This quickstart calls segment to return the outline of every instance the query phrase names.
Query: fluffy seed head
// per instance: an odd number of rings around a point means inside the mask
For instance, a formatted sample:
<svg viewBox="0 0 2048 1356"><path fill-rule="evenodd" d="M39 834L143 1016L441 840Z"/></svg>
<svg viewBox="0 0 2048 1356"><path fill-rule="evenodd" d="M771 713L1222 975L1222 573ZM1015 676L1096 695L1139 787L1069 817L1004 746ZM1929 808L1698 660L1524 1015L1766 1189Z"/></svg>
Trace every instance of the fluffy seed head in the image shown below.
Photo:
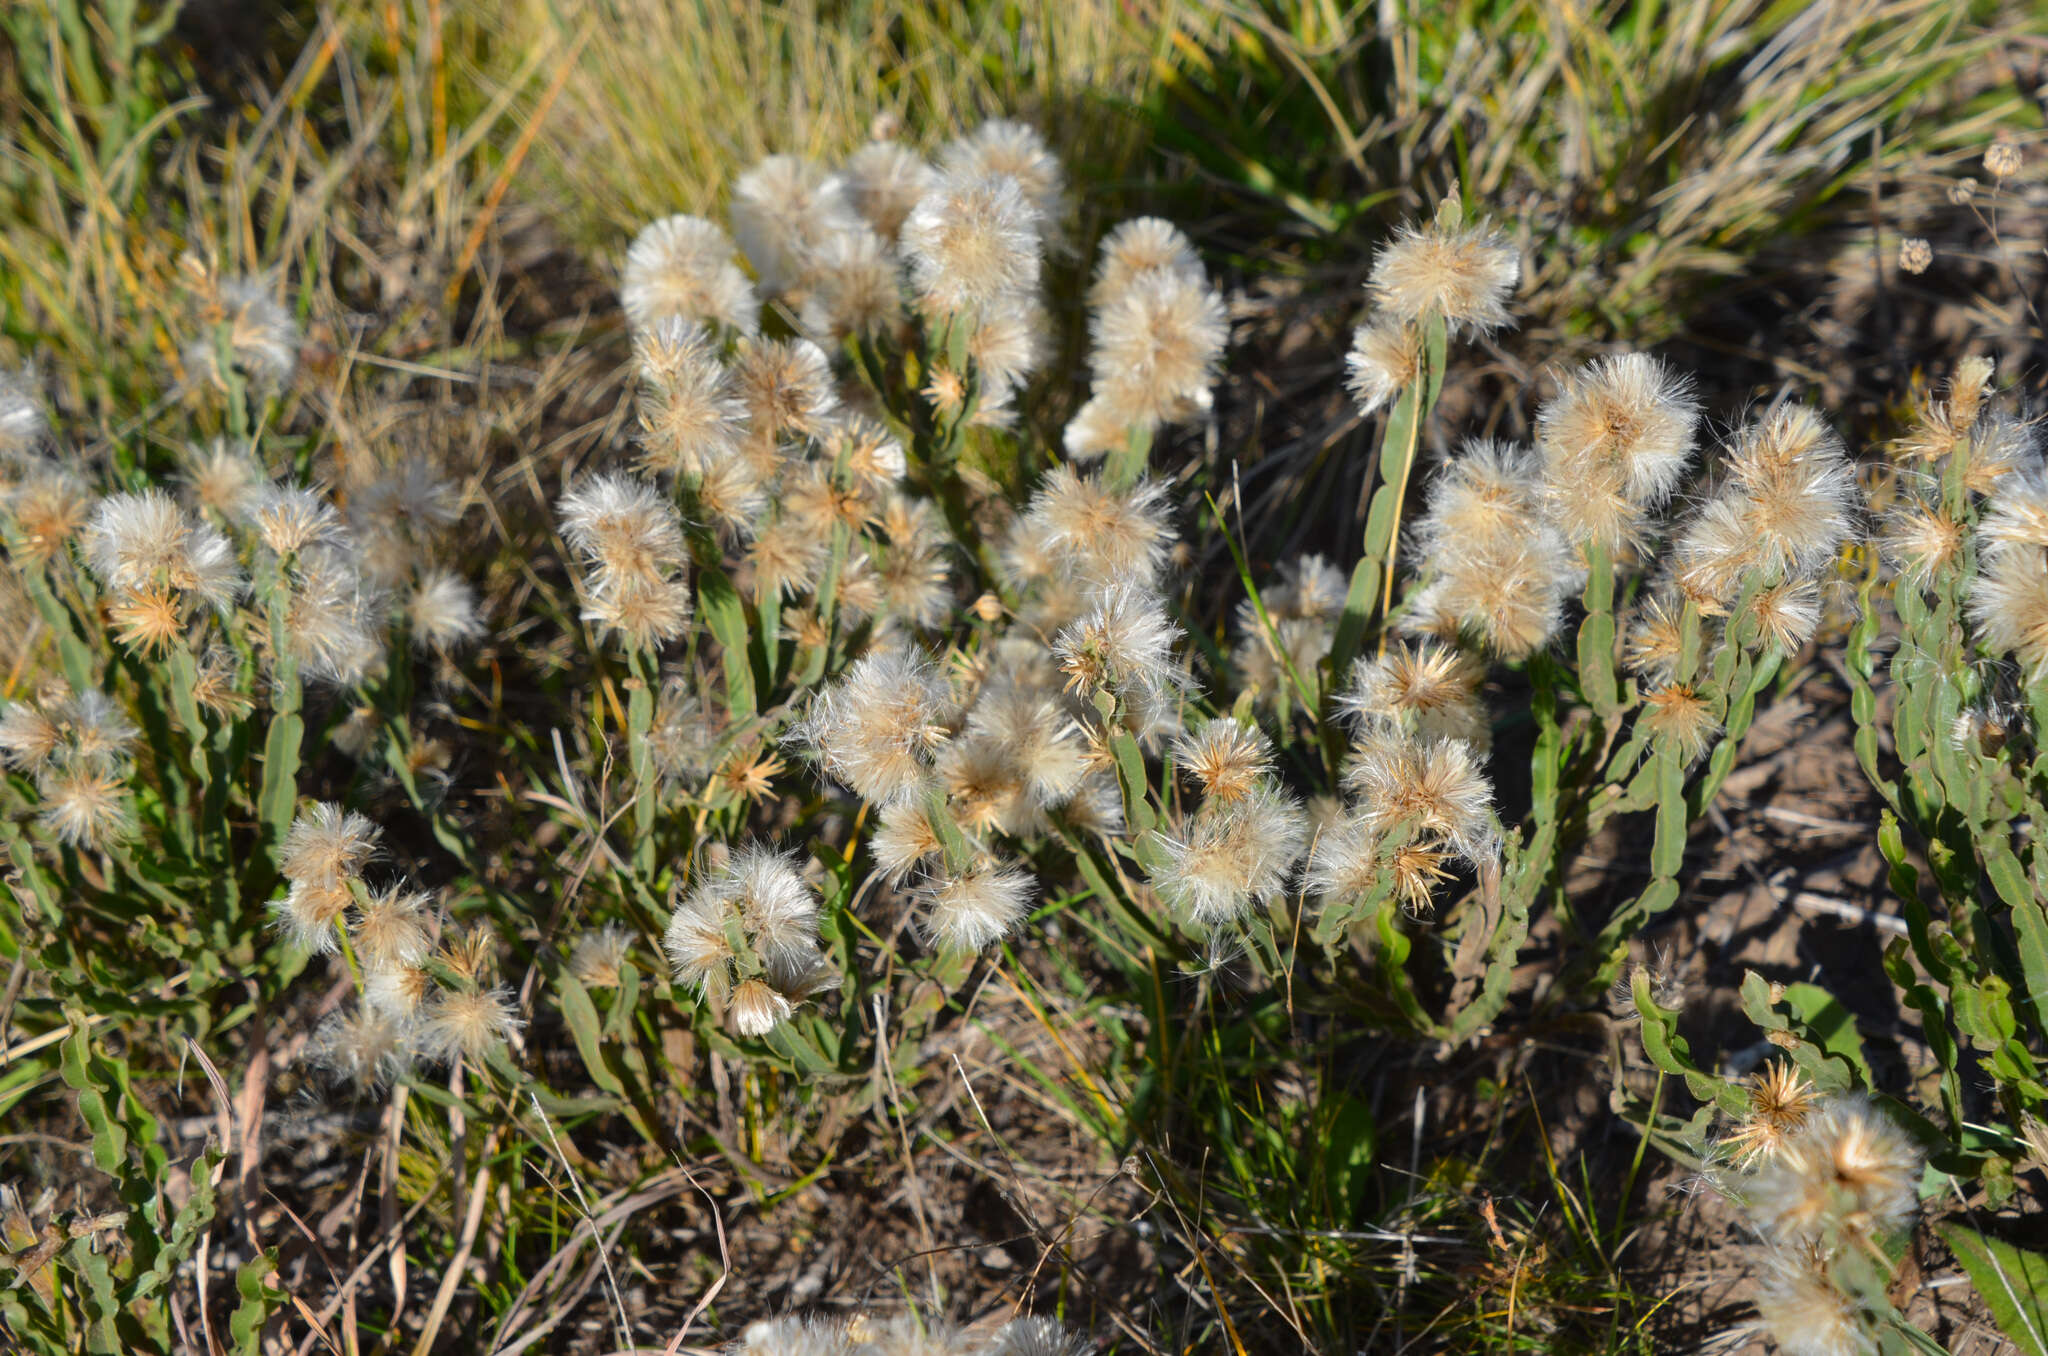
<svg viewBox="0 0 2048 1356"><path fill-rule="evenodd" d="M1052 468L1032 499L1019 527L1033 535L1033 544L1083 583L1103 586L1152 583L1164 565L1174 537L1168 518L1165 485L1145 479L1126 491L1110 487L1101 475L1086 475L1067 465Z"/></svg>
<svg viewBox="0 0 2048 1356"><path fill-rule="evenodd" d="M1455 648L1425 641L1418 644L1394 643L1381 656L1354 660L1349 687L1336 698L1338 712L1360 724L1383 724L1423 738L1457 738L1484 749L1490 739L1490 726L1477 694L1483 671L1475 661Z"/></svg>
<svg viewBox="0 0 2048 1356"><path fill-rule="evenodd" d="M1754 1298L1759 1316L1785 1356L1864 1356L1875 1349L1862 1328L1855 1303L1832 1284L1826 1273L1825 1260L1808 1247L1773 1249Z"/></svg>
<svg viewBox="0 0 2048 1356"><path fill-rule="evenodd" d="M1013 932L1026 916L1037 887L1034 878L1019 868L992 865L975 867L963 872L937 875L918 888L917 895L922 907L922 928L928 940L943 949L957 951L981 951Z"/></svg>
<svg viewBox="0 0 2048 1356"><path fill-rule="evenodd" d="M781 155L766 158L735 181L730 210L733 233L755 271L763 294L777 295L808 283L818 248L831 237L863 224L847 200L845 181L820 166L793 156Z"/></svg>
<svg viewBox="0 0 2048 1356"><path fill-rule="evenodd" d="M347 1086L362 1096L402 1077L411 1063L406 1048L407 1030L402 1022L371 1007L359 1006L348 1011L331 1013L316 1031L308 1052L310 1059L336 1083Z"/></svg>
<svg viewBox="0 0 2048 1356"><path fill-rule="evenodd" d="M1655 511L1676 489L1695 445L1698 404L1690 381L1647 355L1631 353L1596 360L1565 380L1559 394L1538 410L1538 447L1543 463L1543 491L1550 513L1568 537L1617 551L1631 543L1612 499L1617 497L1635 511Z"/></svg>
<svg viewBox="0 0 2048 1356"><path fill-rule="evenodd" d="M375 854L379 831L366 817L331 803L316 801L299 814L289 829L279 856L279 871L288 881L318 884L340 884L357 877Z"/></svg>
<svg viewBox="0 0 2048 1356"><path fill-rule="evenodd" d="M847 159L842 174L848 201L878 236L890 244L898 239L903 223L919 200L933 187L938 173L914 152L896 141L875 141L860 148Z"/></svg>
<svg viewBox="0 0 2048 1356"><path fill-rule="evenodd" d="M617 987L632 949L633 935L625 929L614 925L609 925L597 931L584 934L578 938L567 963L568 972L587 988Z"/></svg>
<svg viewBox="0 0 2048 1356"><path fill-rule="evenodd" d="M950 172L917 204L904 223L902 237L920 304L931 314L945 314L974 310L1037 285L1041 264L1040 215L1014 179L1007 175L964 175Z"/></svg>
<svg viewBox="0 0 2048 1356"><path fill-rule="evenodd" d="M446 570L434 569L420 576L407 607L407 612L416 644L447 649L469 642L482 634L483 624L478 615L475 591L468 581Z"/></svg>
<svg viewBox="0 0 2048 1356"><path fill-rule="evenodd" d="M190 523L175 503L162 492L151 488L138 494L120 493L101 500L84 530L83 545L88 566L110 589L134 592L156 585L194 593L224 611L241 592L242 582L231 545L212 527Z"/></svg>
<svg viewBox="0 0 2048 1356"><path fill-rule="evenodd" d="M1238 798L1208 802L1176 835L1154 835L1162 861L1151 873L1151 881L1163 900L1194 923L1209 926L1240 917L1253 906L1282 894L1307 842L1307 815L1301 803L1266 779Z"/></svg>
<svg viewBox="0 0 2048 1356"><path fill-rule="evenodd" d="M395 887L370 894L356 905L351 931L351 942L366 968L381 969L418 965L432 947L431 897L422 893Z"/></svg>
<svg viewBox="0 0 2048 1356"><path fill-rule="evenodd" d="M757 438L771 440L787 435L811 437L823 434L839 403L828 360L822 349L808 339L754 340L744 343L737 352L734 373L735 387Z"/></svg>
<svg viewBox="0 0 2048 1356"><path fill-rule="evenodd" d="M298 362L299 332L289 312L274 298L270 281L260 278L233 278L220 281L201 316L206 330L186 348L186 363L225 390L228 376L220 370L220 327L225 326L227 358L251 384L261 389L275 389L288 381Z"/></svg>
<svg viewBox="0 0 2048 1356"><path fill-rule="evenodd" d="M1902 586L1926 589L1936 576L1957 560L1967 533L1964 525L1949 517L1940 505L1916 494L1903 495L1884 515L1879 544L1887 562L1896 570Z"/></svg>
<svg viewBox="0 0 2048 1356"><path fill-rule="evenodd" d="M1361 415L1369 415L1391 402L1416 378L1421 366L1420 336L1412 325L1396 320L1377 318L1355 328L1351 349L1346 357L1347 385Z"/></svg>
<svg viewBox="0 0 2048 1356"><path fill-rule="evenodd" d="M443 990L425 1012L419 1034L420 1049L436 1062L451 1062L458 1054L476 1062L525 1026L515 1007L510 989L499 987L472 992Z"/></svg>
<svg viewBox="0 0 2048 1356"><path fill-rule="evenodd" d="M1520 542L1537 529L1541 500L1535 459L1524 449L1492 439L1468 439L1457 454L1448 460L1431 481L1427 511L1414 529L1424 560L1441 568L1454 567L1463 557Z"/></svg>
<svg viewBox="0 0 2048 1356"><path fill-rule="evenodd" d="M35 389L36 385L32 371L26 367L15 373L0 369L0 461L24 463L37 455L48 432L46 419Z"/></svg>
<svg viewBox="0 0 2048 1356"><path fill-rule="evenodd" d="M815 253L812 279L803 296L798 311L803 328L816 337L836 341L852 335L889 330L900 320L902 309L899 262L884 238L864 225L835 235L823 243Z"/></svg>
<svg viewBox="0 0 2048 1356"><path fill-rule="evenodd" d="M57 754L61 746L62 735L58 726L31 703L14 700L0 716L0 758L10 767L33 772L43 767Z"/></svg>
<svg viewBox="0 0 2048 1356"><path fill-rule="evenodd" d="M1188 682L1185 672L1174 661L1173 646L1182 633L1167 615L1161 599L1146 590L1115 586L1100 592L1091 608L1080 620L1060 633L1053 645L1070 687L1085 693L1108 687L1121 692L1135 691L1158 696L1181 689Z"/></svg>
<svg viewBox="0 0 2048 1356"><path fill-rule="evenodd" d="M1520 278L1520 257L1507 236L1484 225L1458 229L1434 223L1424 227L1403 225L1376 254L1368 286L1380 306L1397 318L1418 321L1431 314L1441 314L1454 331L1462 329L1485 333L1511 323L1505 303Z"/></svg>
<svg viewBox="0 0 2048 1356"><path fill-rule="evenodd" d="M731 332L752 335L758 328L759 301L743 271L735 264L733 242L716 223L690 215L674 215L648 224L634 240L625 259L620 298L631 326L643 331L669 321L717 326Z"/></svg>
<svg viewBox="0 0 2048 1356"><path fill-rule="evenodd" d="M1456 739L1421 739L1386 730L1368 730L1354 741L1352 759L1343 776L1343 786L1357 797L1357 813L1363 826L1378 836L1406 823L1414 832L1439 839L1474 863L1492 857L1495 837L1491 822L1492 788L1467 742Z"/></svg>
<svg viewBox="0 0 2048 1356"><path fill-rule="evenodd" d="M1147 429L1163 422L1179 422L1209 409L1212 389L1230 328L1221 297L1198 275L1157 271L1140 276L1130 287L1097 310L1090 321L1094 348L1090 358L1096 395L1112 423Z"/></svg>
<svg viewBox="0 0 2048 1356"><path fill-rule="evenodd" d="M314 954L323 954L336 949L336 925L345 915L354 899L345 881L339 878L291 882L285 898L271 903L272 926L282 932L292 947Z"/></svg>
<svg viewBox="0 0 2048 1356"><path fill-rule="evenodd" d="M1642 718L1656 736L1672 745L1686 762L1690 762L1704 755L1721 727L1706 699L1688 684L1670 683L1644 692Z"/></svg>
<svg viewBox="0 0 2048 1356"><path fill-rule="evenodd" d="M1724 1141L1738 1170L1748 1170L1775 1158L1780 1149L1803 1127L1818 1102L1812 1084L1789 1062L1774 1061L1752 1076L1749 1091L1749 1112L1733 1133Z"/></svg>
<svg viewBox="0 0 2048 1356"><path fill-rule="evenodd" d="M1199 730L1178 736L1173 744L1174 755L1183 770L1192 776L1208 796L1224 801L1235 801L1249 794L1272 769L1272 748L1263 733L1232 718L1222 717L1207 721Z"/></svg>
<svg viewBox="0 0 2048 1356"><path fill-rule="evenodd" d="M815 697L809 714L791 736L827 775L841 782L863 799L883 807L910 800L926 785L937 752L950 737L957 717L942 677L926 657L904 647L869 653L851 665L840 682Z"/></svg>
<svg viewBox="0 0 2048 1356"><path fill-rule="evenodd" d="M1204 268L1190 241L1179 228L1159 217L1142 217L1121 222L1104 237L1100 245L1093 283L1089 295L1090 309L1098 309L1129 290L1143 276L1159 272L1203 280Z"/></svg>
<svg viewBox="0 0 2048 1356"><path fill-rule="evenodd" d="M949 176L971 179L982 176L995 176L1012 180L1032 208L1042 235L1055 236L1063 213L1064 174L1059 163L1035 128L1016 120L998 119L985 122L972 132L949 143L940 153L941 169Z"/></svg>
<svg viewBox="0 0 2048 1356"><path fill-rule="evenodd" d="M2032 681L2048 668L2048 552L2004 550L1989 558L1971 587L1967 610L1984 646L1996 654L2012 654Z"/></svg>
<svg viewBox="0 0 2048 1356"><path fill-rule="evenodd" d="M641 466L649 472L701 476L711 467L734 455L747 431L747 410L707 330L677 318L665 318L638 332L634 342L641 378L636 408L642 432Z"/></svg>
<svg viewBox="0 0 2048 1356"><path fill-rule="evenodd" d="M1757 1175L1747 1196L1751 1218L1765 1238L1787 1244L1818 1240L1831 1233L1842 1235L1880 1233L1903 1227L1915 1214L1922 1159L1919 1150L1897 1125L1865 1097L1845 1095L1831 1098L1812 1111Z"/></svg>
<svg viewBox="0 0 2048 1356"><path fill-rule="evenodd" d="M61 840L74 846L95 850L131 834L135 820L125 781L111 768L94 760L77 760L46 768L37 781L42 803L41 822Z"/></svg>
<svg viewBox="0 0 2048 1356"><path fill-rule="evenodd" d="M56 555L77 534L85 522L90 502L82 481L60 468L37 466L4 494L5 512L12 517L19 540L16 555L23 564L38 565Z"/></svg>

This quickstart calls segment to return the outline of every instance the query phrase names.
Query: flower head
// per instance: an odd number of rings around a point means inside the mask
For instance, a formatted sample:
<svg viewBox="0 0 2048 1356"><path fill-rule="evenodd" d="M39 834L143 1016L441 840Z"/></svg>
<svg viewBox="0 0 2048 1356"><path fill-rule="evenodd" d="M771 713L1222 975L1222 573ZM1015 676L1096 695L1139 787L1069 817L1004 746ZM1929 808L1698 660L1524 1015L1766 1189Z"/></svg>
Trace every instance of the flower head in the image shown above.
<svg viewBox="0 0 2048 1356"><path fill-rule="evenodd" d="M884 242L894 243L907 216L937 180L937 173L925 160L897 141L874 141L852 153L841 172L850 204Z"/></svg>
<svg viewBox="0 0 2048 1356"><path fill-rule="evenodd" d="M922 929L929 940L944 949L960 951L981 951L1013 932L1027 914L1038 884L1026 871L1012 867L989 865L932 876L916 892L922 909Z"/></svg>
<svg viewBox="0 0 2048 1356"><path fill-rule="evenodd" d="M1417 321L1439 313L1454 331L1464 328L1483 333L1511 323L1505 302L1520 278L1520 255L1505 235L1484 225L1460 229L1436 223L1423 227L1403 225L1375 256L1368 286L1379 305L1396 318Z"/></svg>
<svg viewBox="0 0 2048 1356"><path fill-rule="evenodd" d="M1151 428L1162 422L1180 422L1207 410L1230 327L1222 300L1201 275L1155 270L1136 277L1127 289L1104 302L1091 316L1093 397L1102 402L1102 418L1124 427Z"/></svg>
<svg viewBox="0 0 2048 1356"><path fill-rule="evenodd" d="M1037 286L1041 262L1040 213L1010 175L948 173L916 206L903 224L902 238L916 291L925 310L935 314L971 311Z"/></svg>
<svg viewBox="0 0 2048 1356"><path fill-rule="evenodd" d="M727 331L751 335L758 329L759 302L746 276L735 263L733 242L717 224L695 216L673 215L648 224L634 240L625 259L620 298L632 327L643 331L669 321L719 326Z"/></svg>
<svg viewBox="0 0 2048 1356"><path fill-rule="evenodd" d="M927 783L938 751L951 737L958 718L944 681L927 658L909 648L891 648L867 654L850 666L839 682L815 696L808 717L791 734L826 774L838 780L863 799L884 807L912 800Z"/></svg>
<svg viewBox="0 0 2048 1356"><path fill-rule="evenodd" d="M1421 363L1420 339L1412 324L1379 318L1360 325L1354 330L1352 346L1346 357L1347 386L1362 415L1370 415L1393 400L1416 379Z"/></svg>
<svg viewBox="0 0 2048 1356"><path fill-rule="evenodd" d="M473 991L443 990L424 1013L418 1037L420 1049L436 1062L450 1062L459 1054L471 1061L481 1060L495 1047L514 1035L525 1025L514 1005L511 990L502 987Z"/></svg>
<svg viewBox="0 0 2048 1356"><path fill-rule="evenodd" d="M1678 486L1694 448L1698 406L1689 380L1647 355L1628 353L1597 360L1565 380L1559 394L1539 409L1537 446L1542 460L1542 491L1550 518L1571 541L1591 543L1615 553L1634 543L1641 533L1641 515L1660 509Z"/></svg>

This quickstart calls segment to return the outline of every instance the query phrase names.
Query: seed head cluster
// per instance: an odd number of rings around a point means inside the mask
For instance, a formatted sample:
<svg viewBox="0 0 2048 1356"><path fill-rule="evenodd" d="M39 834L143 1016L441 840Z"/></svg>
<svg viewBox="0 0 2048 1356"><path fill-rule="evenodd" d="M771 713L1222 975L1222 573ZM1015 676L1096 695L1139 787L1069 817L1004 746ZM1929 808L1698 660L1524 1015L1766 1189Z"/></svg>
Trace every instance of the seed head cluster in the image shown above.
<svg viewBox="0 0 2048 1356"><path fill-rule="evenodd" d="M699 992L738 1035L760 1039L793 1015L806 998L832 982L818 942L819 900L803 877L797 857L755 844L741 848L705 877L677 903L662 940L678 982Z"/></svg>

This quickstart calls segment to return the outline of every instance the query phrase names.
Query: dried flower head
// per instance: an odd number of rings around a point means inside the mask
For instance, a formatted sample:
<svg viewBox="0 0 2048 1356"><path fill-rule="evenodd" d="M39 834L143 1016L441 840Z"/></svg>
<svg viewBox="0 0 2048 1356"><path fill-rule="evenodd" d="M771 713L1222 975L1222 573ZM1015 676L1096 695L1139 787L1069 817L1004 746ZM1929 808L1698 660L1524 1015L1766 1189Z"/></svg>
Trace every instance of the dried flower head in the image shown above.
<svg viewBox="0 0 2048 1356"><path fill-rule="evenodd" d="M982 951L1016 930L1027 914L1038 885L1030 874L1013 866L980 865L961 872L936 874L917 888L923 933L929 941L944 949L958 951Z"/></svg>
<svg viewBox="0 0 2048 1356"><path fill-rule="evenodd" d="M818 165L791 155L769 156L735 180L730 210L733 233L756 273L761 293L775 296L808 284L817 250L830 238L863 224L848 200L845 181Z"/></svg>
<svg viewBox="0 0 2048 1356"><path fill-rule="evenodd" d="M1356 327L1346 360L1347 386L1362 415L1370 415L1399 396L1416 378L1421 365L1421 341L1415 326L1402 321L1377 318Z"/></svg>
<svg viewBox="0 0 2048 1356"><path fill-rule="evenodd" d="M1182 770L1191 775L1208 796L1224 801L1235 801L1249 794L1271 772L1273 755L1270 743L1261 731L1227 716L1206 721L1198 730L1180 735L1173 743L1174 755Z"/></svg>
<svg viewBox="0 0 2048 1356"><path fill-rule="evenodd" d="M1221 298L1199 274L1152 271L1139 277L1123 292L1109 299L1091 316L1091 365L1096 399L1103 402L1103 417L1125 427L1150 428L1162 422L1180 422L1206 411L1230 328Z"/></svg>
<svg viewBox="0 0 2048 1356"><path fill-rule="evenodd" d="M827 775L841 782L863 799L882 807L913 799L926 784L938 751L950 738L958 718L942 676L924 655L908 648L891 648L867 654L850 666L840 681L814 697L808 716L790 736Z"/></svg>
<svg viewBox="0 0 2048 1356"><path fill-rule="evenodd" d="M1933 264L1934 252L1929 240L1918 237L1906 237L1901 240L1898 257L1898 266L1902 272L1912 275L1922 275Z"/></svg>
<svg viewBox="0 0 2048 1356"><path fill-rule="evenodd" d="M1739 1170L1748 1170L1773 1159L1781 1149L1806 1123L1818 1101L1813 1087L1797 1069L1787 1061L1773 1061L1750 1079L1749 1112L1725 1142L1733 1162Z"/></svg>
<svg viewBox="0 0 2048 1356"><path fill-rule="evenodd" d="M1376 254L1367 287L1381 307L1395 317L1417 322L1434 313L1442 316L1454 332L1463 329L1484 333L1511 323L1505 302L1520 278L1520 255L1505 235L1483 224L1465 229L1433 223L1422 227L1403 225Z"/></svg>
<svg viewBox="0 0 2048 1356"><path fill-rule="evenodd" d="M915 206L903 225L902 238L915 290L924 309L938 315L974 310L1037 286L1041 264L1040 213L1012 176L948 174Z"/></svg>
<svg viewBox="0 0 2048 1356"><path fill-rule="evenodd" d="M460 1055L471 1061L479 1061L523 1027L509 988L499 987L474 991L443 990L424 1012L417 1040L422 1053L438 1062L448 1062Z"/></svg>
<svg viewBox="0 0 2048 1356"><path fill-rule="evenodd" d="M938 174L925 160L897 141L873 141L853 153L847 160L841 173L849 202L879 237L891 244L898 239L902 225L919 200L934 186Z"/></svg>
<svg viewBox="0 0 2048 1356"><path fill-rule="evenodd" d="M2019 172L2022 164L2021 150L2017 145L2007 141L2000 140L1992 144L1984 154L1983 160L1986 171L1996 179L2002 180Z"/></svg>
<svg viewBox="0 0 2048 1356"><path fill-rule="evenodd" d="M1915 1213L1922 1162L1920 1151L1896 1124L1865 1097L1840 1094L1810 1111L1797 1131L1779 1145L1770 1161L1761 1167L1745 1195L1752 1220L1766 1239L1789 1245L1828 1237L1880 1233L1904 1226Z"/></svg>
<svg viewBox="0 0 2048 1356"><path fill-rule="evenodd" d="M1648 355L1629 353L1597 360L1566 379L1558 395L1543 405L1538 414L1538 448L1542 461L1542 483L1547 512L1568 539L1619 552L1639 535L1639 515L1659 509L1677 487L1694 447L1698 408L1691 382Z"/></svg>
<svg viewBox="0 0 2048 1356"><path fill-rule="evenodd" d="M674 215L648 224L634 240L626 256L621 285L621 301L631 326L643 331L669 321L718 326L729 332L751 335L758 330L759 302L748 279L735 262L733 242L716 223L690 215Z"/></svg>
<svg viewBox="0 0 2048 1356"><path fill-rule="evenodd" d="M289 829L279 855L279 871L288 881L336 885L358 877L376 853L379 831L366 817L331 803L316 801L299 814Z"/></svg>

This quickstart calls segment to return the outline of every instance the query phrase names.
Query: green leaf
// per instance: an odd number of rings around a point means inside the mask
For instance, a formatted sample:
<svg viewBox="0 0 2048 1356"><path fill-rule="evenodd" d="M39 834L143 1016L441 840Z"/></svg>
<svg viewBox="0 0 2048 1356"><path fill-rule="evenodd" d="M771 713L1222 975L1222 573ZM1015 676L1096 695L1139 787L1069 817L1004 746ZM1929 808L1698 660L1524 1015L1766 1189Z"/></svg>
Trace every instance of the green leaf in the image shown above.
<svg viewBox="0 0 2048 1356"><path fill-rule="evenodd" d="M1322 1132L1324 1174L1335 1219L1345 1224L1361 1218L1367 1192L1372 1182L1376 1148L1376 1128L1370 1104L1363 1099L1341 1092L1332 1101L1333 1109Z"/></svg>
<svg viewBox="0 0 2048 1356"><path fill-rule="evenodd" d="M1940 1233L1963 1266L2003 1334L2026 1356L2048 1356L2048 1258L1955 1224L1938 1225Z"/></svg>
<svg viewBox="0 0 2048 1356"><path fill-rule="evenodd" d="M753 715L757 709L753 669L749 654L749 637L744 605L729 579L714 565L699 569L698 594L701 614L707 627L722 647L729 713L736 719Z"/></svg>
<svg viewBox="0 0 2048 1356"><path fill-rule="evenodd" d="M283 1298L282 1292L271 1289L266 1281L276 1270L276 1250L267 1250L238 1267L236 1274L237 1305L229 1320L229 1330L235 1356L259 1356L263 1328Z"/></svg>

